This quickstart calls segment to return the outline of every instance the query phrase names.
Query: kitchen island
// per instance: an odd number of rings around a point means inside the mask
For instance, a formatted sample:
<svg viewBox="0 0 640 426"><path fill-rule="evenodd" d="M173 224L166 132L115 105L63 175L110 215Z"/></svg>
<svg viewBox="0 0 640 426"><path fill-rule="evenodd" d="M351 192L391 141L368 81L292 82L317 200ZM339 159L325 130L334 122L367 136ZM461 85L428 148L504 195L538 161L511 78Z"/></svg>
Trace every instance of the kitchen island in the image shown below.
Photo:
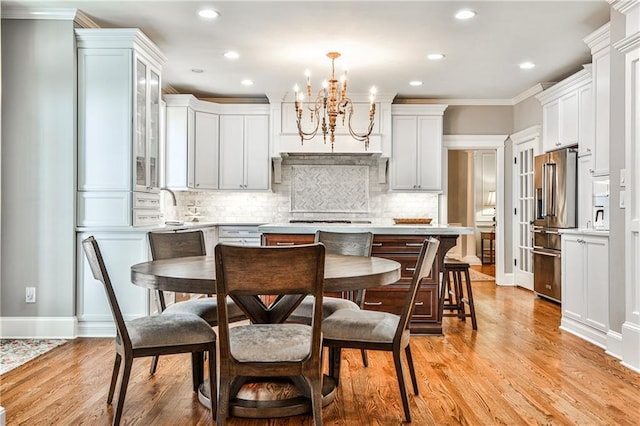
<svg viewBox="0 0 640 426"><path fill-rule="evenodd" d="M262 233L262 245L288 245L312 243L317 230L333 232L372 232L374 235L372 255L397 261L402 264L400 280L391 285L367 290L364 303L366 309L378 310L400 314L408 287L411 280L421 245L424 239L432 236L441 240L438 255L428 279L424 280L417 298L415 311L411 323L411 332L423 334L442 334L442 325L439 317L438 292L440 279L444 258L448 250L455 246L458 236L472 233L474 228L443 225L380 225L365 223L277 223L258 226L258 230Z"/></svg>

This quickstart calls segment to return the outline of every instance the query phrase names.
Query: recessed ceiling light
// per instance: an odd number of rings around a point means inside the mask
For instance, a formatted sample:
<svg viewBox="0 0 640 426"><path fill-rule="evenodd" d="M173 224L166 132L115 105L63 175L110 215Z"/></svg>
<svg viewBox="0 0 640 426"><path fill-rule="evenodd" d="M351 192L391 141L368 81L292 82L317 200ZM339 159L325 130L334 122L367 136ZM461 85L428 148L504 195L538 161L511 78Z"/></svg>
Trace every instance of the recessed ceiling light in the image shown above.
<svg viewBox="0 0 640 426"><path fill-rule="evenodd" d="M531 69L535 67L535 64L531 62L525 62L523 63L522 63L518 66L522 69Z"/></svg>
<svg viewBox="0 0 640 426"><path fill-rule="evenodd" d="M410 81L409 84L411 86L419 86L423 85L423 82L422 81L414 80L415 81Z"/></svg>
<svg viewBox="0 0 640 426"><path fill-rule="evenodd" d="M444 58L445 56L444 54L438 53L430 53L432 54L428 54L427 57L430 60L439 60Z"/></svg>
<svg viewBox="0 0 640 426"><path fill-rule="evenodd" d="M218 18L219 14L217 11L211 9L203 9L198 12L198 15L203 18L212 19Z"/></svg>
<svg viewBox="0 0 640 426"><path fill-rule="evenodd" d="M234 51L228 51L224 53L224 57L228 58L229 59L235 59L239 58L239 56L238 52Z"/></svg>
<svg viewBox="0 0 640 426"><path fill-rule="evenodd" d="M472 18L476 15L476 12L472 10L468 9L462 9L455 13L455 18L461 20L466 20Z"/></svg>
<svg viewBox="0 0 640 426"><path fill-rule="evenodd" d="M241 81L241 84L245 86L249 86L253 85L253 81L249 79L245 79Z"/></svg>
<svg viewBox="0 0 640 426"><path fill-rule="evenodd" d="M191 69L191 72L196 73L203 73L204 71L203 69L195 68Z"/></svg>

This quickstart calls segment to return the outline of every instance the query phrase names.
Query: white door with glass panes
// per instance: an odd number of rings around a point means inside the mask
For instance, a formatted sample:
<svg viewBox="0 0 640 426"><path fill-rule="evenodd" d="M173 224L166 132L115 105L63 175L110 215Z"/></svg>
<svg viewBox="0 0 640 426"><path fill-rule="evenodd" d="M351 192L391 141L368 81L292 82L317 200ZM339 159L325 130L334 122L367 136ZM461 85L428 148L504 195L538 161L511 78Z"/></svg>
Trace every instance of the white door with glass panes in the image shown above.
<svg viewBox="0 0 640 426"><path fill-rule="evenodd" d="M513 178L513 205L514 209L513 234L513 262L514 284L533 291L533 254L531 224L534 212L533 171L534 158L540 145L540 137L539 125L510 136L514 143Z"/></svg>

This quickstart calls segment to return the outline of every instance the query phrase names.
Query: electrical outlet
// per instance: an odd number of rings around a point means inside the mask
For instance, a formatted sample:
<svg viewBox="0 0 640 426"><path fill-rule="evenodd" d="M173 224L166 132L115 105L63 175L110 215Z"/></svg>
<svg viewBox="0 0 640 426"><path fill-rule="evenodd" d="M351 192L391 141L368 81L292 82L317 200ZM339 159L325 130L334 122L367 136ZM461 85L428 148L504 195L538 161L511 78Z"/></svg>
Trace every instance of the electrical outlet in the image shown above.
<svg viewBox="0 0 640 426"><path fill-rule="evenodd" d="M25 299L25 303L36 303L36 288L34 287L26 287Z"/></svg>

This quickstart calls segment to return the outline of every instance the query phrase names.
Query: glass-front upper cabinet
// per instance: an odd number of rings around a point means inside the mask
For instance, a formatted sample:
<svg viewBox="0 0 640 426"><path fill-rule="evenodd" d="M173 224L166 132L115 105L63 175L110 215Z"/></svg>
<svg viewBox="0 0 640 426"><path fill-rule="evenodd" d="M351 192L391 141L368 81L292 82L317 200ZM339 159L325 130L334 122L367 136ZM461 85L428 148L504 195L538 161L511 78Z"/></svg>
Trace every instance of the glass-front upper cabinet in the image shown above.
<svg viewBox="0 0 640 426"><path fill-rule="evenodd" d="M136 83L135 94L136 98L135 127L135 173L136 191L153 192L159 191L159 148L160 126L160 75L140 59L136 59Z"/></svg>

